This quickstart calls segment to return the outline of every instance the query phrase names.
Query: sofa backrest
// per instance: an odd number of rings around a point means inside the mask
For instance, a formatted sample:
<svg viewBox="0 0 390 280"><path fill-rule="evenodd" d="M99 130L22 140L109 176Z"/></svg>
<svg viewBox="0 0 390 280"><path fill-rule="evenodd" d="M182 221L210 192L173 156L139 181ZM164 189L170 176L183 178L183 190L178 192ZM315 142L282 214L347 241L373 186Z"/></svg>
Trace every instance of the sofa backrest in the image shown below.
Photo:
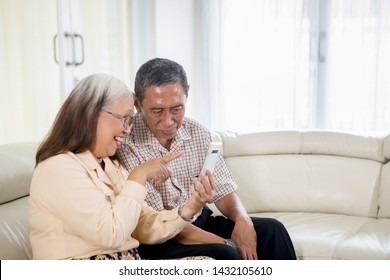
<svg viewBox="0 0 390 280"><path fill-rule="evenodd" d="M382 166L387 160L384 154L384 136L368 137L350 134L324 131L270 131L242 134L231 132L216 132L213 136L214 140L223 142L223 154L239 186L237 192L249 213L281 211L316 212L376 217L378 212L379 204L379 194Z"/></svg>
<svg viewBox="0 0 390 280"><path fill-rule="evenodd" d="M381 185L379 195L379 210L378 217L381 218L390 218L390 161L383 166L381 180ZM384 147L384 154L386 158L390 159L390 135L385 138Z"/></svg>
<svg viewBox="0 0 390 280"><path fill-rule="evenodd" d="M29 195L30 183L35 163L35 156L38 143L33 142L29 142L27 143L19 143L4 145L0 145L0 194L1 192L0 200L0 204L28 195Z"/></svg>
<svg viewBox="0 0 390 280"><path fill-rule="evenodd" d="M32 255L29 237L28 210L28 198L31 179L35 164L35 156L38 144L36 143L16 143L18 144L0 145L0 249L0 259L31 259Z"/></svg>

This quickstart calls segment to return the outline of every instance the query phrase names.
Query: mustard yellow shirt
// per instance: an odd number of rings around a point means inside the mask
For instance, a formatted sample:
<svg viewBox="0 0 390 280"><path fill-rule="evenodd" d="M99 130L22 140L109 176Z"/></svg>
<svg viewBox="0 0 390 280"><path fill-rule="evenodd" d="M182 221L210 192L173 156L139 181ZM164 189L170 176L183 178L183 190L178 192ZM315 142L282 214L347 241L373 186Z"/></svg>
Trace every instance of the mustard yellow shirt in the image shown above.
<svg viewBox="0 0 390 280"><path fill-rule="evenodd" d="M140 243L152 244L162 242L173 237L183 229L188 223L179 217L177 208L167 211L158 212L147 206L144 201L147 191L145 187L134 181L127 180L128 172L116 162L107 158L103 159L105 166L104 171L90 151L78 154L69 152L52 157L38 164L34 172L31 183L29 216L30 228L30 238L34 259L58 259L81 258L101 254L127 250L138 247Z"/></svg>

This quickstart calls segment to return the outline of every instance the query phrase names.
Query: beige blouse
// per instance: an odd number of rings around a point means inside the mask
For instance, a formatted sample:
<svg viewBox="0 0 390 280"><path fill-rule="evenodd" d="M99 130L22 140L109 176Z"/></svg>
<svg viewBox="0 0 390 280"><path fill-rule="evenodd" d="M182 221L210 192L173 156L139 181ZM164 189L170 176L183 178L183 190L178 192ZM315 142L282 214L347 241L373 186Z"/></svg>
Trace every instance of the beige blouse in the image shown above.
<svg viewBox="0 0 390 280"><path fill-rule="evenodd" d="M57 259L80 258L101 254L127 250L138 247L140 242L148 244L163 242L178 234L188 223L179 217L177 208L170 211L157 212L147 206L144 200L147 191L145 187L134 181L127 180L128 172L116 162L111 161L108 157L104 159L105 170L103 170L90 151L78 154L74 154L70 152L52 157L38 164L34 172L31 184L29 217L30 227L30 238L34 259Z"/></svg>

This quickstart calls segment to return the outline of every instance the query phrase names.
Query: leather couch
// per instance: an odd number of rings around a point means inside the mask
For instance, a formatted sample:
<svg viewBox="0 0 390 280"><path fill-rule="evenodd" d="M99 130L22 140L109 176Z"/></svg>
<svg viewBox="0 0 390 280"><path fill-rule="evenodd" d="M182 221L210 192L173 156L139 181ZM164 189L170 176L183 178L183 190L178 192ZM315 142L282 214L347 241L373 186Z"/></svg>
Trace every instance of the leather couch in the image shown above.
<svg viewBox="0 0 390 280"><path fill-rule="evenodd" d="M243 134L228 132L218 132L213 135L214 139L223 143L224 156L239 186L238 193L250 216L272 217L281 221L288 230L294 245L298 259L364 259L390 259L390 161L390 138L386 135L368 136L326 131L271 131Z"/></svg>
<svg viewBox="0 0 390 280"><path fill-rule="evenodd" d="M0 145L0 259L5 260L32 259L32 254L29 239L28 208L28 198L31 179L35 164L35 155L38 143L16 143L14 144Z"/></svg>
<svg viewBox="0 0 390 280"><path fill-rule="evenodd" d="M239 186L238 193L247 210L251 216L273 217L284 223L291 237L299 259L390 259L390 161L390 135L369 136L323 131L270 131L243 134L225 131L213 133L214 140L222 142L224 156ZM31 259L32 255L29 241L28 208L29 185L34 168L37 143L17 143L6 145L0 145L0 259ZM212 207L217 215L218 210Z"/></svg>

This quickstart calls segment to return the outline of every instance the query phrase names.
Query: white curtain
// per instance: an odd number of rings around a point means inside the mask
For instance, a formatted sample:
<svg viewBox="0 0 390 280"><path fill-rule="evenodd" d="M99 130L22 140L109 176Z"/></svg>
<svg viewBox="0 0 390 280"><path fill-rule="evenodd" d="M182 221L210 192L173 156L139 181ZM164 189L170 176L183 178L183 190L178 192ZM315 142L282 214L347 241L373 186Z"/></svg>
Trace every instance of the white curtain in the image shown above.
<svg viewBox="0 0 390 280"><path fill-rule="evenodd" d="M79 21L85 44L85 62L80 72L83 76L93 72L107 72L122 78L132 89L135 71L146 60L157 56L170 58L182 64L187 72L190 85L190 94L187 106L187 114L214 130L226 129L244 131L263 129L318 128L349 130L390 130L390 0L190 0L129 0L113 1L109 0L89 1L79 1L80 15ZM61 103L59 85L60 81L58 67L53 58L53 36L57 33L56 0L0 0L0 143L40 140L48 130Z"/></svg>
<svg viewBox="0 0 390 280"><path fill-rule="evenodd" d="M130 87L133 83L133 76L135 70L133 66L133 47L132 28L131 1L125 0L79 0L79 31L83 36L84 40L85 62L80 68L81 77L98 72L108 73L121 79Z"/></svg>
<svg viewBox="0 0 390 280"><path fill-rule="evenodd" d="M0 115L0 144L6 143L36 140L45 134L58 108L60 96L59 91L59 77L57 67L54 61L53 48L53 37L57 30L56 13L56 2L51 0L34 0L30 1L18 0L0 0L0 102L1 106Z"/></svg>
<svg viewBox="0 0 390 280"><path fill-rule="evenodd" d="M48 131L62 102L60 87L60 69L54 58L54 36L57 32L57 0L0 0L0 102L1 106L0 115L0 144L27 141L41 141ZM79 28L77 31L84 37L84 63L80 66L80 78L92 73L101 72L112 74L122 79L131 87L133 82L134 70L132 60L133 55L132 42L131 2L127 0L83 0L78 2L77 13L73 14L70 20L76 21ZM83 60L80 55L78 61ZM78 39L77 43L82 44Z"/></svg>
<svg viewBox="0 0 390 280"><path fill-rule="evenodd" d="M329 50L326 85L325 100L326 127L331 129L354 130L390 130L390 5L390 0L361 0L357 1L347 0L334 0L330 4L329 37L328 46Z"/></svg>
<svg viewBox="0 0 390 280"><path fill-rule="evenodd" d="M222 1L223 16L221 21L223 32L221 48L223 68L221 85L222 97L218 106L222 106L223 110L222 114L213 117L221 120L221 126L214 129L228 129L242 131L279 128L308 127L313 125L313 116L316 100L313 91L317 87L316 79L317 71L315 57L317 49L317 43L311 36L316 36L318 29L318 22L312 21L318 14L319 1L252 0L234 1L236 0Z"/></svg>
<svg viewBox="0 0 390 280"><path fill-rule="evenodd" d="M218 94L220 98L212 107L220 106L223 110L217 110L211 118L219 120L218 125L211 128L247 131L262 129L319 128L342 130L390 130L390 83L388 78L390 74L390 27L389 0L317 0L312 1L298 0L223 0L221 6L222 16L217 14L213 23L219 26L222 32L219 37L221 56L217 65L221 65L221 79L216 81L217 90L211 86L210 95Z"/></svg>

